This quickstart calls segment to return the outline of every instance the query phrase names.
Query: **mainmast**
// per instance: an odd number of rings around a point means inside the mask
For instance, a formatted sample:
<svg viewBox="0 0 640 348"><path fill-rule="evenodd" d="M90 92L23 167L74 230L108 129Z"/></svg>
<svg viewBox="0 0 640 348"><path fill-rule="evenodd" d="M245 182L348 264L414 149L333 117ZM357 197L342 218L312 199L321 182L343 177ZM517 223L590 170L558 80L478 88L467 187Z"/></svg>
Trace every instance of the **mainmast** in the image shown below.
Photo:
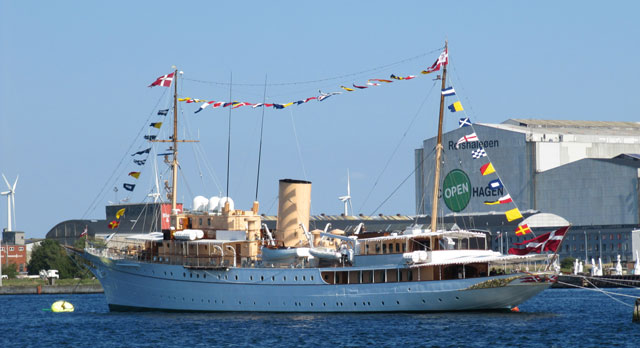
<svg viewBox="0 0 640 348"><path fill-rule="evenodd" d="M443 148L442 143L442 131L444 107L445 96L441 93L439 116L438 134L437 138L436 153L436 162L434 179L431 220L431 231L433 232L437 231L437 218L440 174L441 168L441 157ZM447 64L443 62L442 86L441 90L446 89L446 80ZM445 52L448 52L448 41L445 41Z"/></svg>

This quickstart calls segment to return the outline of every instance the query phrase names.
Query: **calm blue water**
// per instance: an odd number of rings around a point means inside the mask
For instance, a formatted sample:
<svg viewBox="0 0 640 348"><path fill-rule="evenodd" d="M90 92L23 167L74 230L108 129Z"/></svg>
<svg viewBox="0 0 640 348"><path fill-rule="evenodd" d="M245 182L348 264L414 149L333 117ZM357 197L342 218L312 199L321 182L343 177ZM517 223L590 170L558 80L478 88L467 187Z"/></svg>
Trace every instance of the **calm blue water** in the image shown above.
<svg viewBox="0 0 640 348"><path fill-rule="evenodd" d="M574 289L551 289L520 306L521 313L491 312L417 314L404 313L388 314L277 314L247 313L243 314L142 313L110 313L102 295L40 295L0 296L0 347L157 347L161 346L184 347L228 346L247 347L391 347L395 346L416 347L640 347L640 324L631 323L633 298L622 298L627 305L616 302L605 295L588 290ZM76 311L72 313L54 313L42 310L58 299L68 300L75 305ZM640 297L640 289L609 289L614 291Z"/></svg>

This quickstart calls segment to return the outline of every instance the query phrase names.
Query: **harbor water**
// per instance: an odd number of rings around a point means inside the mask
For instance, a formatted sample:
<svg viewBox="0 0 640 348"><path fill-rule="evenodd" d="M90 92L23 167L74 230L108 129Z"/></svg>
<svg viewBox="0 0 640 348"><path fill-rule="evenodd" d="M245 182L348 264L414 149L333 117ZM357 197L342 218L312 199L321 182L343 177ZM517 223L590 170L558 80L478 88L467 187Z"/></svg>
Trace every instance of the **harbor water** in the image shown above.
<svg viewBox="0 0 640 348"><path fill-rule="evenodd" d="M446 313L337 314L199 313L128 312L124 313L110 312L103 294L53 295L0 295L0 323L5 332L0 337L0 347L163 347L211 347L220 346L255 347L462 347L638 347L640 343L640 323L632 323L633 297L615 297L615 300L602 293L584 289L549 289L518 307L520 312L503 311ZM54 313L47 310L58 299L68 300L76 307L74 313ZM640 289L605 289L640 298Z"/></svg>

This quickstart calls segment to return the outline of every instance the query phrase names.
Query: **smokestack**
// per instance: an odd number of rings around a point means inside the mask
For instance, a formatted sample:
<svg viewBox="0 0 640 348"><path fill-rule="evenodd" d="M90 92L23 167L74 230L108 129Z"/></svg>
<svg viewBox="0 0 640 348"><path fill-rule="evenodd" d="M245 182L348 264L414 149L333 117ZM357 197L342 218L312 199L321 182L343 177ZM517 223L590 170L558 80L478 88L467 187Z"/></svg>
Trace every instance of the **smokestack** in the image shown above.
<svg viewBox="0 0 640 348"><path fill-rule="evenodd" d="M308 230L309 228L311 182L291 179L283 179L279 181L279 202L276 231L275 232L275 237L280 245L283 241L285 246L300 246L300 239L306 244L307 242L302 229L298 224L303 223Z"/></svg>

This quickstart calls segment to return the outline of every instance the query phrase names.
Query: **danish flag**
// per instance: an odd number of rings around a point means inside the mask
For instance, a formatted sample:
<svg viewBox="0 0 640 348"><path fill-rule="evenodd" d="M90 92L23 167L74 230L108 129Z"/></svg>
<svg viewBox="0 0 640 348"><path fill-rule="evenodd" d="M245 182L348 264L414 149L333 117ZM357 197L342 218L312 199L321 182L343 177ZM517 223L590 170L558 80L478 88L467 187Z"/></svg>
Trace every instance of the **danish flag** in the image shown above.
<svg viewBox="0 0 640 348"><path fill-rule="evenodd" d="M170 87L174 77L175 72L168 74L160 77L150 85L148 87L158 86L169 87Z"/></svg>
<svg viewBox="0 0 640 348"><path fill-rule="evenodd" d="M555 252L565 236L570 226L566 226L554 231L539 236L535 238L518 243L513 243L516 245L525 245L525 248L521 249L517 248L510 248L508 251L509 254L521 255L525 255L533 252L538 253L545 251L550 251Z"/></svg>

